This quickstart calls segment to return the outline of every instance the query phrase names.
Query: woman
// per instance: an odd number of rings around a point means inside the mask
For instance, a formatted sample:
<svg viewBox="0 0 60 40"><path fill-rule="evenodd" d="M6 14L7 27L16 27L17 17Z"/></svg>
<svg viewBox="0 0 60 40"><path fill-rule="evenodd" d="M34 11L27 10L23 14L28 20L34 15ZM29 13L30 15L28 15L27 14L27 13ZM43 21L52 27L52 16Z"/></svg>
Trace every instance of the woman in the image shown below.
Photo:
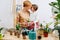
<svg viewBox="0 0 60 40"><path fill-rule="evenodd" d="M24 1L23 4L23 9L22 10L18 12L18 18L19 20L18 21L23 28L28 27L28 23L27 23L29 19L30 15L29 8L30 10L32 5L30 1Z"/></svg>

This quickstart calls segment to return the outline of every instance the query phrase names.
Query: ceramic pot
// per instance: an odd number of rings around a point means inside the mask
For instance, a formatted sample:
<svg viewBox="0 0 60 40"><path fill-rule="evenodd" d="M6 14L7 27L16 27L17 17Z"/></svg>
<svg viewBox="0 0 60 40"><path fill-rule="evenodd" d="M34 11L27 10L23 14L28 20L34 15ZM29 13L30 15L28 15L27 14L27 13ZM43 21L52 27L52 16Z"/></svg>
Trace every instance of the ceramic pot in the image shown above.
<svg viewBox="0 0 60 40"><path fill-rule="evenodd" d="M44 32L44 37L48 37L48 32Z"/></svg>

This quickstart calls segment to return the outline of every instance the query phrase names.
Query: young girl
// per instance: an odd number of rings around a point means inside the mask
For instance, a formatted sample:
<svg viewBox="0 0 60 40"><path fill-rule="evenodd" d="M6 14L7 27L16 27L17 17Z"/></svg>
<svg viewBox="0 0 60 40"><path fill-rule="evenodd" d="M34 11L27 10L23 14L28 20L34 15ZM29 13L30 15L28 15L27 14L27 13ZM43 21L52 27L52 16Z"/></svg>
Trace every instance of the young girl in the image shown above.
<svg viewBox="0 0 60 40"><path fill-rule="evenodd" d="M39 7L35 4L32 4L32 6L30 10L30 14L31 12L30 17L30 21L31 19L30 25L28 29L30 30L34 28L36 27L34 26L38 27L39 26L37 21L35 24L35 19L36 21L35 17L35 13L33 12L36 12L38 8Z"/></svg>

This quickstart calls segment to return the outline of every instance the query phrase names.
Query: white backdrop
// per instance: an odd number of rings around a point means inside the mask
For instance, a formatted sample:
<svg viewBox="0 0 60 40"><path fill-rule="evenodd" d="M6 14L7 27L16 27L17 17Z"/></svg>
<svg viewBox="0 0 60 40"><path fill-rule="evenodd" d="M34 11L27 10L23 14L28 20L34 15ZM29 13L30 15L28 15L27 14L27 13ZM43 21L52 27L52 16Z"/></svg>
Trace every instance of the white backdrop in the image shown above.
<svg viewBox="0 0 60 40"><path fill-rule="evenodd" d="M0 21L1 19L0 25L3 27L9 28L13 27L13 19L12 6L12 0L0 0ZM48 3L52 2L50 1L55 1L53 0L30 0L33 4L37 4L39 8L37 12L38 14L37 15L39 16L37 16L41 24L42 22L43 21L50 22L54 20L51 18L52 14L51 12L51 8ZM22 4L22 2L17 0L17 4Z"/></svg>
<svg viewBox="0 0 60 40"><path fill-rule="evenodd" d="M0 20L0 26L4 27L9 28L13 27L13 19L12 6L12 1L14 0L0 0L0 18L1 22Z"/></svg>

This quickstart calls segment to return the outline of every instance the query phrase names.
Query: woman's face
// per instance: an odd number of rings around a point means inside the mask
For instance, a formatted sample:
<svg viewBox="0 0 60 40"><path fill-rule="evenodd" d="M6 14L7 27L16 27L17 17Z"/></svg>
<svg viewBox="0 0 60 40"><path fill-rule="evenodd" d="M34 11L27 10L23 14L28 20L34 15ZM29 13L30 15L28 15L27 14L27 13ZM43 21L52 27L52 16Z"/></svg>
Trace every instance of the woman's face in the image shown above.
<svg viewBox="0 0 60 40"><path fill-rule="evenodd" d="M30 4L26 7L28 10L31 9L32 5L33 4Z"/></svg>

